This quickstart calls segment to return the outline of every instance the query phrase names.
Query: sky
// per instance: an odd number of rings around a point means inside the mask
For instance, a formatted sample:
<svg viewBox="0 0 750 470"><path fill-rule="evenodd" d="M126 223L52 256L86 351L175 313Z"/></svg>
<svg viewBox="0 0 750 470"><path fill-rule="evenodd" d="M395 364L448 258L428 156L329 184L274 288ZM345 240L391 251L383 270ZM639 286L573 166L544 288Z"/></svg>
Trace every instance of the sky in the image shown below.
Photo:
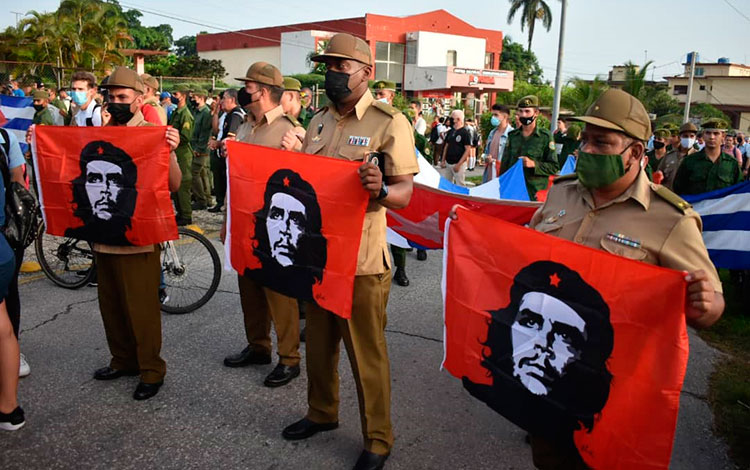
<svg viewBox="0 0 750 470"><path fill-rule="evenodd" d="M682 73L687 51L697 50L702 62L714 62L720 57L728 57L733 63L747 63L750 59L750 42L746 38L750 25L750 0L568 0L563 66L563 80L576 76L590 80L597 74L605 77L612 66L631 60L638 65L652 59L654 67L646 77L657 79ZM441 8L477 27L501 31L515 41L525 45L527 41L526 31L522 32L517 17L512 24L507 23L508 0L475 0L468 2L435 0L431 1L380 0L376 2L329 0L286 0L282 3L256 0L216 3L203 0L120 0L123 8L137 8L144 12L141 22L148 27L167 22L173 26L175 39L201 31L216 32L361 16L367 13L396 16L405 16ZM544 79L555 82L561 7L561 0L546 0L553 12L553 24L549 33L538 23L531 47L544 71ZM15 24L18 11L22 15L31 10L55 11L60 0L24 0L20 2L2 2L0 9L0 29ZM186 22L159 16L155 12L190 21Z"/></svg>

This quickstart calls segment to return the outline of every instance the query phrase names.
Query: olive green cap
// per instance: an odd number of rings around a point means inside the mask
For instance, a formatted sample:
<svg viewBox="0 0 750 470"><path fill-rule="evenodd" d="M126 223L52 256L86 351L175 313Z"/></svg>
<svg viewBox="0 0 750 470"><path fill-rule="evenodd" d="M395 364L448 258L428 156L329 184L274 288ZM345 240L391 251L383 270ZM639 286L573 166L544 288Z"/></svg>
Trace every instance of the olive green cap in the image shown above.
<svg viewBox="0 0 750 470"><path fill-rule="evenodd" d="M682 124L679 129L680 134L684 132L690 132L697 133L698 131L697 127L691 122L687 122L683 124Z"/></svg>
<svg viewBox="0 0 750 470"><path fill-rule="evenodd" d="M191 91L191 87L186 84L182 83L173 87L173 92L188 93Z"/></svg>
<svg viewBox="0 0 750 470"><path fill-rule="evenodd" d="M539 108L539 100L537 96L533 95L527 95L519 100L516 107L520 109L525 108Z"/></svg>
<svg viewBox="0 0 750 470"><path fill-rule="evenodd" d="M145 73L144 73L140 75L141 81L142 79L143 84L155 90L159 90L159 83L156 78L155 79L152 75Z"/></svg>
<svg viewBox="0 0 750 470"><path fill-rule="evenodd" d="M718 130L725 131L729 128L729 124L724 119L716 118L709 118L703 122L701 126L703 131L710 130Z"/></svg>
<svg viewBox="0 0 750 470"><path fill-rule="evenodd" d="M373 85L373 90L377 91L382 90L392 91L395 92L396 90L396 86L395 82L384 80L378 80L380 81L376 81Z"/></svg>
<svg viewBox="0 0 750 470"><path fill-rule="evenodd" d="M286 91L301 91L301 82L298 80L292 77L284 77L283 80L283 86Z"/></svg>
<svg viewBox="0 0 750 470"><path fill-rule="evenodd" d="M567 137L572 138L576 140L579 140L581 136L581 128L577 125L569 127L566 133Z"/></svg>
<svg viewBox="0 0 750 470"><path fill-rule="evenodd" d="M317 62L321 62L328 58L338 58L355 60L366 65L372 65L372 58L370 48L365 41L361 39L346 33L339 33L330 38L323 53L312 56L310 60Z"/></svg>
<svg viewBox="0 0 750 470"><path fill-rule="evenodd" d="M662 127L662 129L669 131L671 136L675 136L679 135L679 128L676 124L672 123L665 123Z"/></svg>
<svg viewBox="0 0 750 470"><path fill-rule="evenodd" d="M44 90L34 90L32 94L33 101L34 100L36 100L49 99L49 95L48 91Z"/></svg>
<svg viewBox="0 0 750 470"><path fill-rule="evenodd" d="M192 90L192 94L195 95L200 96L205 98L205 97L209 96L209 94L207 90L203 88L195 88Z"/></svg>
<svg viewBox="0 0 750 470"><path fill-rule="evenodd" d="M283 87L283 78L278 68L267 62L260 61L252 64L248 69L245 77L237 77L236 80L243 81L250 81L272 86L279 87Z"/></svg>
<svg viewBox="0 0 750 470"><path fill-rule="evenodd" d="M143 81L135 71L129 68L122 66L120 66L115 68L113 72L108 77L106 83L100 85L105 88L129 88L142 93L144 90L143 85Z"/></svg>
<svg viewBox="0 0 750 470"><path fill-rule="evenodd" d="M670 137L671 133L669 129L662 128L654 131L654 137L656 138L660 138L665 139Z"/></svg>
<svg viewBox="0 0 750 470"><path fill-rule="evenodd" d="M629 136L642 141L648 141L651 135L651 124L648 114L640 101L626 92L616 89L608 89L600 95L596 102L591 105L583 116L576 116L570 119L605 128L622 132Z"/></svg>

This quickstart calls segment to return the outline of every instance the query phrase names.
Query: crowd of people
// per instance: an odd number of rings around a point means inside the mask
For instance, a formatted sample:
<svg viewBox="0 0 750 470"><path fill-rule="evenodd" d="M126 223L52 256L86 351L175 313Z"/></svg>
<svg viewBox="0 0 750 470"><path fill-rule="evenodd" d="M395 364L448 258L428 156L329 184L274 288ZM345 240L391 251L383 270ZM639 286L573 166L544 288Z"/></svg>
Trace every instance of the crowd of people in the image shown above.
<svg viewBox="0 0 750 470"><path fill-rule="evenodd" d="M514 110L498 103L491 107L491 132L483 139L479 124L458 108L443 116L437 111L430 126L424 118L422 101L413 100L406 115L392 106L397 85L383 80L368 88L374 65L368 44L348 34L336 34L313 60L326 65L325 89L330 104L317 110L311 105L312 92L265 61L251 64L243 78L244 86L217 94L183 84L161 93L155 78L120 66L100 82L89 72L74 73L68 89L32 87L24 91L12 82L5 91L34 98L34 125L109 126L169 125L165 138L171 150L169 176L178 225L191 224L193 211L225 212L227 183L226 141L231 139L257 145L362 162L358 170L363 189L370 195L355 277L351 318L347 321L313 304L304 305L308 395L307 414L281 431L286 440L301 440L338 427L339 383L337 368L341 340L348 352L359 399L364 446L354 470L383 468L394 443L390 411L390 368L385 336L386 308L392 277L386 237L385 210L403 208L409 203L418 166L414 148L421 148L454 184L466 185L466 172L479 162L485 166L484 181L496 178L521 159L530 200L541 190L550 189L546 200L529 225L536 230L634 259L687 272L687 322L697 327L708 327L718 319L724 308L721 284L702 241L699 217L673 193L692 194L732 185L747 177L749 145L742 134L732 135L721 120L705 120L700 128L688 123L677 129L655 129L640 101L619 90L607 90L585 115L559 121L555 134L539 125L540 106L537 96L522 97ZM128 247L93 244L98 271L98 299L110 354L109 364L93 372L95 380L113 380L123 376L141 376L132 398L143 401L158 394L168 368L161 356L159 246ZM272 363L271 325L276 331L278 363L264 381L265 387L282 387L300 375L300 301L283 295L240 273L237 280L247 344L223 360L228 368ZM18 347L19 304L17 280L23 249L14 253L0 236L0 396L0 429L17 430L26 420L17 399L17 379L30 371ZM579 454L537 435L530 438L538 468L586 468ZM24 157L13 134L0 133L12 179L23 182ZM640 240L638 248L599 243L611 232L627 233ZM392 247L396 283L407 287L404 249ZM556 175L568 154L577 158L576 173L560 177L547 189L550 176ZM352 146L351 135L367 136L367 148ZM366 159L373 152L381 156L380 166ZM417 250L417 259L426 259L426 252Z"/></svg>

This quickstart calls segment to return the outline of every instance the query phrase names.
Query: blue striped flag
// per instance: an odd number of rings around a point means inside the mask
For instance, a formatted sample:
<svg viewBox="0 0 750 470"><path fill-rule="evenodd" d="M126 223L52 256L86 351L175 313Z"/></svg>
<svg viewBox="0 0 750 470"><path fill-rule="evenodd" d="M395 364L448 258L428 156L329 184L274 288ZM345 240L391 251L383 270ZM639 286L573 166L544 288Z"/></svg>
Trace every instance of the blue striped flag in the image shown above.
<svg viewBox="0 0 750 470"><path fill-rule="evenodd" d="M687 201L693 204L693 208L700 214L703 224L703 237L710 257L717 268L738 269L750 269L750 181L737 184L733 186L701 194L681 196Z"/></svg>
<svg viewBox="0 0 750 470"><path fill-rule="evenodd" d="M35 112L33 105L33 99L30 97L20 97L5 95L0 95L0 126L15 134L19 142L24 153L27 151L28 147L25 140L25 135L27 130L32 123Z"/></svg>

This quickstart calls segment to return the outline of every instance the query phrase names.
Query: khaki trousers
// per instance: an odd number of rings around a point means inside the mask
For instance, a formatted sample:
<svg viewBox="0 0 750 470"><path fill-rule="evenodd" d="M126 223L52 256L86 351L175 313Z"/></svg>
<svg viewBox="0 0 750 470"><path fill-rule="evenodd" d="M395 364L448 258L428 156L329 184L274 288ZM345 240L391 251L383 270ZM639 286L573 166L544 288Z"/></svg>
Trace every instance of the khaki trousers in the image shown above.
<svg viewBox="0 0 750 470"><path fill-rule="evenodd" d="M270 331L272 321L276 330L279 361L282 365L295 366L300 363L301 357L299 350L300 337L299 324L299 309L296 299L290 298L265 287L248 277L238 275L238 282L245 329L248 344L256 350L270 355L272 351Z"/></svg>
<svg viewBox="0 0 750 470"><path fill-rule="evenodd" d="M160 251L156 248L153 252L134 254L115 254L95 253L98 282L98 299L108 345L112 356L110 367L120 370L140 370L141 381L145 383L156 383L162 381L166 372L166 363L160 356L162 339L160 303L158 293L160 281Z"/></svg>
<svg viewBox="0 0 750 470"><path fill-rule="evenodd" d="M443 176L449 181L457 185L462 186L466 186L465 181L465 175L467 168L467 162L465 162L459 167L459 171L454 171L454 165L446 162L446 167L443 171Z"/></svg>
<svg viewBox="0 0 750 470"><path fill-rule="evenodd" d="M393 437L390 413L390 371L385 334L387 319L386 310L391 281L391 270L379 275L355 276L352 315L348 321L309 302L306 314L306 359L308 379L308 407L307 418L316 423L338 422L339 392L338 364L340 345L342 338L350 361L357 389L361 424L365 449L376 454L388 454L393 444Z"/></svg>

